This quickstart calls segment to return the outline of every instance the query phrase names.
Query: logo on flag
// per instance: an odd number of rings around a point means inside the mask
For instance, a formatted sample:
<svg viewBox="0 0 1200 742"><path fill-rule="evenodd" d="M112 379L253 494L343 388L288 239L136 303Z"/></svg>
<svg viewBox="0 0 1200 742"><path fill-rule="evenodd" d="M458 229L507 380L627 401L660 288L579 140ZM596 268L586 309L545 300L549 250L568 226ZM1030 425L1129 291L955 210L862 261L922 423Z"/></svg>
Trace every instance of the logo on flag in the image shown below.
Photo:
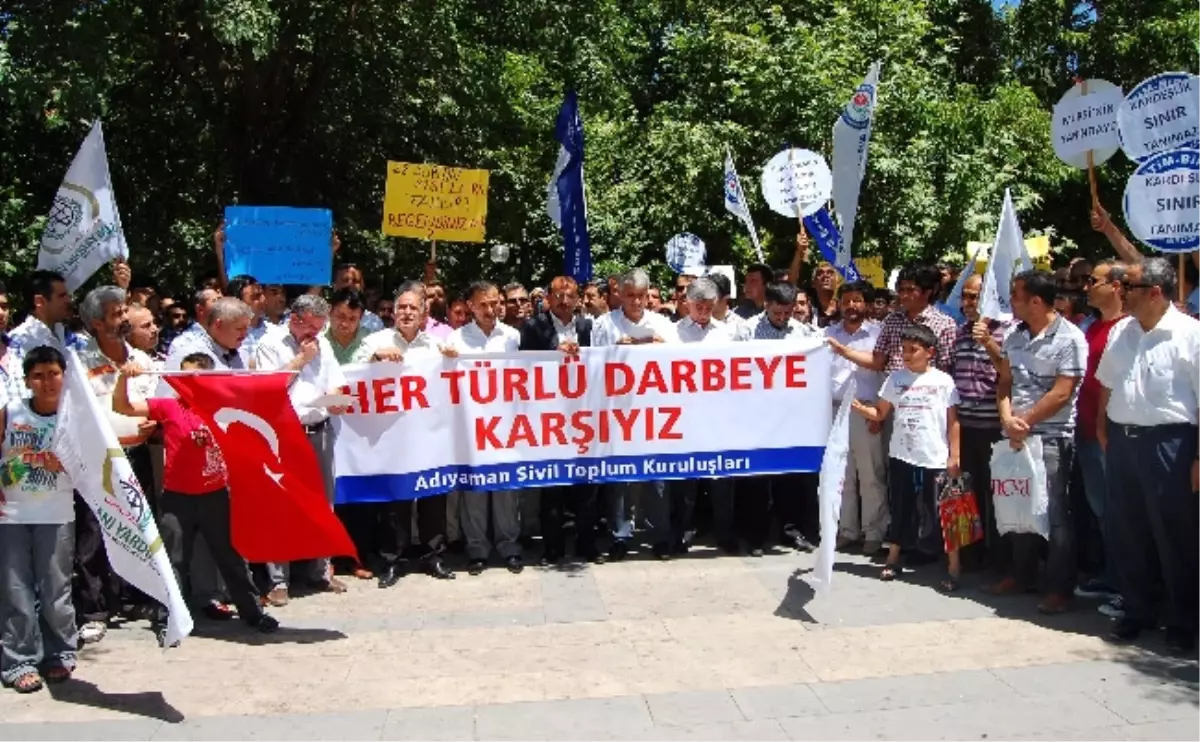
<svg viewBox="0 0 1200 742"><path fill-rule="evenodd" d="M858 87L847 106L843 109L842 120L848 125L855 129L865 129L870 125L874 102L875 90L874 85L864 83Z"/></svg>

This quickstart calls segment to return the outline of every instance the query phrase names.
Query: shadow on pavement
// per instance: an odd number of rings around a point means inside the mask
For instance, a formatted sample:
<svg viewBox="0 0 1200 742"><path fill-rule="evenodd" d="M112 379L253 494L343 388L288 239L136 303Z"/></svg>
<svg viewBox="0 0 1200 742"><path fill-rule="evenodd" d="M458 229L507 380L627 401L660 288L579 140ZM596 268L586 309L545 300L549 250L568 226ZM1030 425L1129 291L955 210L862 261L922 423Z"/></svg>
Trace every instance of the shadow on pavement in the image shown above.
<svg viewBox="0 0 1200 742"><path fill-rule="evenodd" d="M137 715L174 724L184 721L185 715L165 700L161 692L108 693L101 690L91 682L75 679L71 679L65 683L47 686L50 694L56 701Z"/></svg>

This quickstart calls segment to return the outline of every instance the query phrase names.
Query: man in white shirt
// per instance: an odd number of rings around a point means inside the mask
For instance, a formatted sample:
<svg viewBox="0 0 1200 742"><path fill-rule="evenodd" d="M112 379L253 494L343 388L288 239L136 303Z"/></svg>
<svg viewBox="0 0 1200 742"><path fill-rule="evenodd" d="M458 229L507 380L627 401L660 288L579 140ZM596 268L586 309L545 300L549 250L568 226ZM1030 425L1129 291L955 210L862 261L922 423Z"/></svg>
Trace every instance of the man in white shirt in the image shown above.
<svg viewBox="0 0 1200 742"><path fill-rule="evenodd" d="M309 406L316 398L342 388L347 384L339 363L324 334L330 311L329 304L319 296L304 294L292 303L286 333L269 333L257 347L256 367L263 370L288 370L296 373L289 385L289 396L315 454L322 472L327 498L332 508L334 493L333 462L333 435L329 415L341 410ZM288 603L289 564L267 564L267 572L270 583L267 599L270 604L278 606ZM316 559L310 579L312 585L329 592L344 593L346 586L333 575L330 559Z"/></svg>
<svg viewBox="0 0 1200 742"><path fill-rule="evenodd" d="M492 547L487 536L489 500L491 504L491 520L496 551L505 562L508 570L516 575L524 569L520 542L520 503L518 490L489 492L464 492L462 496L462 530L467 542L468 570L471 575L478 575L485 571ZM516 353L519 349L521 333L498 320L503 306L499 290L491 282L479 281L470 285L464 295L474 320L451 333L447 343L452 353Z"/></svg>
<svg viewBox="0 0 1200 742"><path fill-rule="evenodd" d="M727 553L733 554L739 550L734 528L734 481L729 476L699 479L678 480L671 483L671 509L674 552L686 553L694 533L692 526L694 508L701 487L707 491L712 502L714 532L719 547ZM715 317L715 310L721 299L720 289L712 277L695 278L686 288L685 296L688 315L676 323L676 332L681 343L727 343L733 341L733 327ZM727 282L726 277L714 274Z"/></svg>
<svg viewBox="0 0 1200 742"><path fill-rule="evenodd" d="M284 328L267 321L265 316L266 300L263 286L254 278L248 275L239 275L230 280L226 288L227 295L240 299L250 307L254 314L245 339L240 349L243 355L250 363L250 368L254 367L257 346L271 333L284 334Z"/></svg>
<svg viewBox="0 0 1200 742"><path fill-rule="evenodd" d="M54 271L36 270L30 275L25 298L29 313L23 322L9 333L9 349L16 352L16 360L20 361L26 351L41 345L47 345L66 355L65 329L63 325L72 315L72 301L63 277ZM20 363L14 365L19 369Z"/></svg>
<svg viewBox="0 0 1200 742"><path fill-rule="evenodd" d="M380 588L390 588L408 573L410 559L416 560L422 570L437 579L454 579L456 575L445 566L442 555L446 548L447 494L423 496L415 500L397 500L385 503L363 503L349 506L358 512L377 513L381 529L378 540L381 560L383 565L378 582ZM407 281L400 286L394 300L394 327L374 333L365 339L356 354L354 362L401 362L408 353L437 353L441 349L436 339L424 331L429 305L424 285L416 281ZM412 523L415 508L420 543L414 545ZM359 519L356 514L350 518L357 526L349 530L359 532ZM369 518L362 521L369 524L374 520Z"/></svg>
<svg viewBox="0 0 1200 742"><path fill-rule="evenodd" d="M594 347L668 342L678 340L674 325L663 315L646 310L650 283L648 275L642 269L633 269L621 277L619 284L621 306L598 319L593 328L592 343ZM670 502L667 497L665 481L610 484L607 489L614 542L610 548L609 559L616 561L624 559L629 550L628 542L632 537L634 524L626 507L627 501L631 503L637 490L642 492L637 500L652 528L650 537L655 556L661 560L669 559L673 549L670 516Z"/></svg>
<svg viewBox="0 0 1200 742"><path fill-rule="evenodd" d="M1153 629L1160 620L1166 626L1166 643L1172 651L1191 654L1197 629L1200 574L1198 534L1198 409L1200 402L1200 322L1183 314L1171 304L1177 292L1176 274L1167 258L1153 257L1127 268L1122 284L1131 320L1116 329L1095 373L1101 385L1097 435L1106 452L1106 471L1109 478L1105 519L1106 563L1124 601L1124 616L1115 624L1109 637L1115 641L1132 641L1145 629ZM1162 606L1154 605L1160 583L1166 589Z"/></svg>
<svg viewBox="0 0 1200 742"><path fill-rule="evenodd" d="M718 299L714 304L712 314L714 318L726 324L736 340L746 340L745 336L748 330L745 319L731 309L729 305L732 294L732 284L729 278L723 274L714 272L706 277L716 286L718 293Z"/></svg>
<svg viewBox="0 0 1200 742"><path fill-rule="evenodd" d="M167 356L176 355L176 343L186 343L203 336L208 325L209 316L215 303L223 296L220 292L210 287L204 287L195 292L193 309L194 319L189 325L169 340L167 350Z"/></svg>
<svg viewBox="0 0 1200 742"><path fill-rule="evenodd" d="M837 544L840 549L863 540L863 554L870 556L877 553L881 548L887 525L888 507L886 474L887 462L880 426L859 415L851 415L849 421L849 450ZM863 281L843 283L836 291L839 321L826 327L825 333L829 340L847 348L868 353L873 351L880 332L879 326L867 320L866 313L872 294L871 286ZM841 355L835 354L831 362L834 411L839 407L852 379L855 385L854 398L866 404L875 404L883 381L883 374L857 365Z"/></svg>

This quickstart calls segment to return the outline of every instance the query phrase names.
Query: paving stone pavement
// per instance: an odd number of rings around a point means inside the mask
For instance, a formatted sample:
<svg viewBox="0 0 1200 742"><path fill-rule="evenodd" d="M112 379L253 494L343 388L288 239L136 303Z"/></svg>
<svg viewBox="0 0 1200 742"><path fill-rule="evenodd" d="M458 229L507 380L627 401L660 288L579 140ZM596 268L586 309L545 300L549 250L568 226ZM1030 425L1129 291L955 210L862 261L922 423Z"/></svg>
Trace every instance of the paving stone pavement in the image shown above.
<svg viewBox="0 0 1200 742"><path fill-rule="evenodd" d="M949 597L934 590L935 567L896 584L879 582L876 567L861 558L840 556L831 595L816 597L802 576L815 562L813 554L777 553L762 559L720 557L705 548L669 563L635 560L595 567L578 564L511 575L502 568L444 583L413 574L388 591L355 581L348 594L304 596L273 612L286 628L269 638L247 633L237 625L204 623L179 649L161 652L144 622L123 625L83 652L73 681L28 697L0 691L0 739L176 740L181 739L345 739L349 740L460 739L763 739L1200 739L1197 657L1176 658L1162 653L1161 636L1148 636L1139 646L1114 648L1100 639L1108 623L1087 601L1065 617L1044 618L1035 613L1033 597L994 599L978 590L979 577L968 575L962 590Z"/></svg>

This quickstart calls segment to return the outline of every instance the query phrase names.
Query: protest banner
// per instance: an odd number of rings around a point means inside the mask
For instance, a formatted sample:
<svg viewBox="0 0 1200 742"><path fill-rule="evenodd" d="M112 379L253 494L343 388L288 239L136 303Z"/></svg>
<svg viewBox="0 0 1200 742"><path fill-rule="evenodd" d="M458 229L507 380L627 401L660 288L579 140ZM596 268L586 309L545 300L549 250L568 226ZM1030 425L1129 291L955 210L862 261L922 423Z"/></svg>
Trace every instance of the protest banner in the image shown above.
<svg viewBox="0 0 1200 742"><path fill-rule="evenodd" d="M703 269L706 258L706 247L702 240L694 234L688 233L681 233L671 238L666 245L665 250L666 261L669 267L677 273L689 272L695 269Z"/></svg>
<svg viewBox="0 0 1200 742"><path fill-rule="evenodd" d="M265 284L326 285L331 283L332 257L332 215L331 210L266 206L230 206L225 208L225 236L224 259L227 276L250 275Z"/></svg>
<svg viewBox="0 0 1200 742"><path fill-rule="evenodd" d="M858 256L855 261L861 279L867 281L874 287L878 289L884 288L886 283L886 275L881 256Z"/></svg>
<svg viewBox="0 0 1200 742"><path fill-rule="evenodd" d="M1182 148L1200 149L1200 80L1193 74L1183 72L1162 73L1144 80L1127 95L1118 111L1118 125L1121 147L1130 159L1140 162L1156 154Z"/></svg>
<svg viewBox="0 0 1200 742"><path fill-rule="evenodd" d="M1124 211L1131 233L1139 240L1159 251L1170 253L1186 253L1200 248L1200 151L1193 149L1182 149L1158 154L1143 161L1128 180L1124 196Z"/></svg>
<svg viewBox="0 0 1200 742"><path fill-rule="evenodd" d="M104 550L113 573L169 609L169 617L164 647L171 647L192 632L193 620L181 592L155 521L150 501L134 473L100 403L88 382L88 373L75 350L68 350L63 396L60 404L53 450L68 474L75 489L95 515L103 533Z"/></svg>
<svg viewBox="0 0 1200 742"><path fill-rule="evenodd" d="M484 242L489 174L488 170L455 168L438 165L405 163L388 161L383 210L383 233L390 236L443 241Z"/></svg>
<svg viewBox="0 0 1200 742"><path fill-rule="evenodd" d="M1098 190L1094 167L1108 160L1120 146L1117 122L1117 112L1123 100L1121 89L1103 79L1081 80L1065 93L1053 110L1051 139L1055 152L1060 159L1076 168L1087 169L1092 200L1094 209L1098 204Z"/></svg>
<svg viewBox="0 0 1200 742"><path fill-rule="evenodd" d="M822 208L829 199L832 188L832 174L823 157L816 153L805 149L786 149L775 155L763 169L761 185L764 198L773 211L785 216L800 218L814 214Z"/></svg>
<svg viewBox="0 0 1200 742"><path fill-rule="evenodd" d="M129 256L112 187L101 123L97 119L73 160L56 194L40 243L37 268L58 271L63 276L68 290L75 291L102 266L113 260L127 260Z"/></svg>
<svg viewBox="0 0 1200 742"><path fill-rule="evenodd" d="M449 360L432 351L408 351L402 364L382 363L344 367L354 405L336 420L335 468L337 502L346 503L408 499L455 490L482 491L588 483L722 477L818 470L828 437L831 415L830 350L818 339L746 343L584 347L576 360L557 353L472 354Z"/></svg>

